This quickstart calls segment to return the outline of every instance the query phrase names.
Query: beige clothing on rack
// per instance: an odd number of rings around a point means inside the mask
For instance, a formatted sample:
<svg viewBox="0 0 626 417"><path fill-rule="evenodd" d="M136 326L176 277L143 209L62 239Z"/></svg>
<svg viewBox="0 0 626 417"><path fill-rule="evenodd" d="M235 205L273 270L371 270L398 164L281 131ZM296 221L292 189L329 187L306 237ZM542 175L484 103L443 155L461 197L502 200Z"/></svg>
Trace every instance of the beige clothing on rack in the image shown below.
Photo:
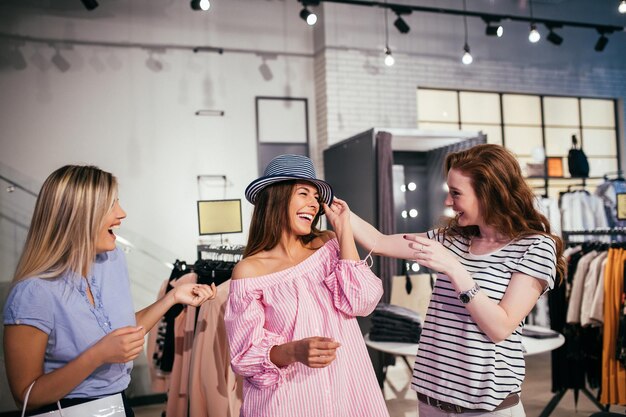
<svg viewBox="0 0 626 417"><path fill-rule="evenodd" d="M596 326L600 324L591 319L591 315L594 296L600 279L604 279L604 268L601 266L606 264L602 262L608 257L608 251L603 251L593 259L589 266L589 271L585 280L581 305L581 317L580 322L582 326Z"/></svg>
<svg viewBox="0 0 626 417"><path fill-rule="evenodd" d="M581 307L585 282L587 278L591 262L598 256L598 251L593 250L581 257L578 263L574 274L570 296L568 305L566 322L570 324L580 323L581 315Z"/></svg>
<svg viewBox="0 0 626 417"><path fill-rule="evenodd" d="M166 411L166 417L186 417L188 412L189 392L189 377L191 358L191 352L193 341L196 313L196 307L186 305L183 310L176 318L174 323L175 341L175 352L173 365L170 377L170 381ZM194 273L189 273L179 278L170 284L174 287L183 283L197 283L197 275Z"/></svg>
<svg viewBox="0 0 626 417"><path fill-rule="evenodd" d="M217 295L215 299L205 303L201 306L197 320L196 333L193 343L191 362L189 391L192 401L190 401L190 417L237 417L241 408L242 396L242 379L231 370L229 349L224 320L224 312L229 293L230 281L226 281L217 287Z"/></svg>
<svg viewBox="0 0 626 417"><path fill-rule="evenodd" d="M604 322L604 290L606 271L607 270L608 256L601 262L600 269L600 273L598 277L598 280L591 306L589 319L591 323L598 326L602 326Z"/></svg>

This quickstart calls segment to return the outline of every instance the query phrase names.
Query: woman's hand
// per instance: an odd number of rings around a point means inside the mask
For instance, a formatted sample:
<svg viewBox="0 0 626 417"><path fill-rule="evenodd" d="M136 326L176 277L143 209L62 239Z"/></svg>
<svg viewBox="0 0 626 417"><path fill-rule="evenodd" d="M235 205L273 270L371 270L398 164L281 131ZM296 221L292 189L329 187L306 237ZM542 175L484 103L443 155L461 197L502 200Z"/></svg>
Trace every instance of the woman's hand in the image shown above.
<svg viewBox="0 0 626 417"><path fill-rule="evenodd" d="M197 284L187 283L178 285L172 290L174 295L175 303L185 304L198 307L206 301L214 299L218 293L214 282L211 286L204 284Z"/></svg>
<svg viewBox="0 0 626 417"><path fill-rule="evenodd" d="M92 347L96 362L100 364L113 363L125 363L133 360L138 357L143 349L145 331L143 327L127 326L115 330L103 337Z"/></svg>
<svg viewBox="0 0 626 417"><path fill-rule="evenodd" d="M329 206L323 202L324 211L328 220L332 226L334 231L340 231L343 227L350 225L350 208L346 202L335 197Z"/></svg>
<svg viewBox="0 0 626 417"><path fill-rule="evenodd" d="M414 250L413 257L419 264L437 272L445 274L449 276L453 275L454 271L460 268L464 269L458 259L447 249L440 243L425 237L407 234L403 237L409 242L408 246Z"/></svg>
<svg viewBox="0 0 626 417"><path fill-rule="evenodd" d="M294 351L294 356L295 360L311 368L322 368L331 364L336 358L336 350L342 345L330 338L322 337L309 337L295 342Z"/></svg>

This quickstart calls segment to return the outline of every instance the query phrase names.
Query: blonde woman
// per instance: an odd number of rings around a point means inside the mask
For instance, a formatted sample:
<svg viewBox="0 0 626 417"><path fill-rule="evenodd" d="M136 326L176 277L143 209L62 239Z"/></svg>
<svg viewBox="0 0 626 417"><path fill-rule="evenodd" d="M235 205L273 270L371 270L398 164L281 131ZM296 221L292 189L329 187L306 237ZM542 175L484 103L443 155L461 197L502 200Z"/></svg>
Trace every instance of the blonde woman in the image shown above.
<svg viewBox="0 0 626 417"><path fill-rule="evenodd" d="M116 248L114 231L126 216L117 199L117 182L114 176L93 166L73 166L67 165L53 172L46 180L38 197L23 253L18 264L13 285L4 309L4 343L6 370L13 397L17 403L23 403L28 387L35 381L28 402L28 407L38 413L54 409L58 400L66 407L122 392L128 417L134 415L123 394L129 384L132 361L141 353L145 334L172 305L182 303L196 306L215 296L215 289L205 285L186 284L178 286L157 302L136 313L134 311L125 259L122 251Z"/></svg>

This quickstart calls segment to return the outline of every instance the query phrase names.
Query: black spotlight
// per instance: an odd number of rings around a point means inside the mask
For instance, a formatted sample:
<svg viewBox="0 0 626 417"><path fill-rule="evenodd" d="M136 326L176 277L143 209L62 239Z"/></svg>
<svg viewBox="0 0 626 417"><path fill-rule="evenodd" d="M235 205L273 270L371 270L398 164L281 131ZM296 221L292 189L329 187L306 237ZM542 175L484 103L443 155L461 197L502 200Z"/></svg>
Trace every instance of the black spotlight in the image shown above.
<svg viewBox="0 0 626 417"><path fill-rule="evenodd" d="M602 33L600 37L598 40L595 45L594 49L598 52L602 52L605 48L608 43L609 39L603 34Z"/></svg>
<svg viewBox="0 0 626 417"><path fill-rule="evenodd" d="M210 0L191 0L190 5L191 9L197 11L206 11L210 9Z"/></svg>
<svg viewBox="0 0 626 417"><path fill-rule="evenodd" d="M502 37L503 33L503 27L500 25L494 26L488 25L485 31L486 35L491 36L493 36Z"/></svg>
<svg viewBox="0 0 626 417"><path fill-rule="evenodd" d="M81 0L84 6L88 11L92 11L93 10L99 6L99 3L95 0Z"/></svg>
<svg viewBox="0 0 626 417"><path fill-rule="evenodd" d="M547 40L555 45L561 45L563 41L563 38L559 35L551 30L547 36Z"/></svg>
<svg viewBox="0 0 626 417"><path fill-rule="evenodd" d="M405 34L409 32L410 31L410 27L409 26L401 16L398 16L396 20L394 21L394 25L398 30L400 33Z"/></svg>
<svg viewBox="0 0 626 417"><path fill-rule="evenodd" d="M317 15L314 13L308 10L309 9L305 6L301 11L299 15L309 26L314 26L317 21Z"/></svg>

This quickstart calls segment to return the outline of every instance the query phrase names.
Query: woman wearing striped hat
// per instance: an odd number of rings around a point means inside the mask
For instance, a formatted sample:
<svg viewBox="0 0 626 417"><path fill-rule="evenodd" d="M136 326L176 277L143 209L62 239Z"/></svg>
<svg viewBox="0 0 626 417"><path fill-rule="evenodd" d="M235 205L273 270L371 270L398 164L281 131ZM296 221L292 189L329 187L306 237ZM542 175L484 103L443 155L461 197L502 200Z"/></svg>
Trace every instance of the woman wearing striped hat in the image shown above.
<svg viewBox="0 0 626 417"><path fill-rule="evenodd" d="M389 416L379 387L355 316L365 316L372 312L382 294L382 283L359 258L352 233L347 205L333 200L332 188L324 181L317 179L311 159L298 155L280 155L270 162L263 176L252 182L246 189L246 198L255 206L244 257L234 269L225 316L233 370L244 377L242 416L311 416ZM335 232L318 230L316 226L320 216L325 213Z"/></svg>

